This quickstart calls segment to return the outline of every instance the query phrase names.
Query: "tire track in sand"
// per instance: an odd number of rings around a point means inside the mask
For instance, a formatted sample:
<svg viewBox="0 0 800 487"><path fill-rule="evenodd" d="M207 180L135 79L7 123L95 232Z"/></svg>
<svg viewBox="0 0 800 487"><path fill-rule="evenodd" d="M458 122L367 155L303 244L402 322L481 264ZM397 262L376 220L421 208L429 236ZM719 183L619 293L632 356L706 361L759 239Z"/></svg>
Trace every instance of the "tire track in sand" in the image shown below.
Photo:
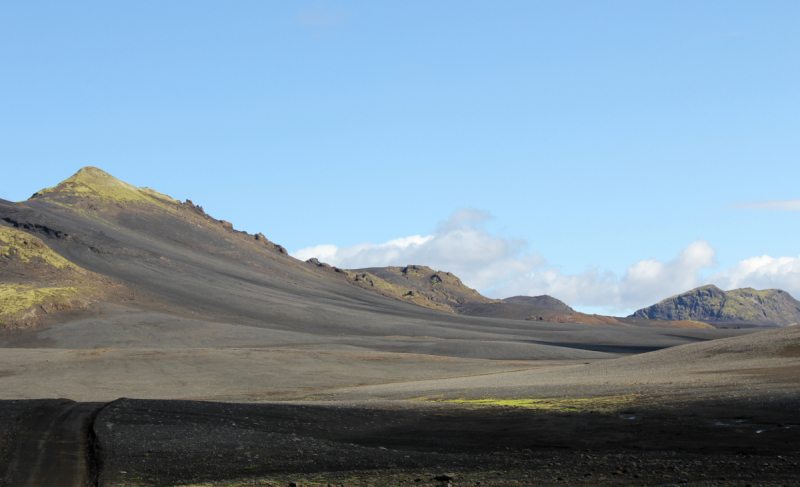
<svg viewBox="0 0 800 487"><path fill-rule="evenodd" d="M69 400L53 400L32 410L19 427L10 450L12 450L3 480L4 486L25 487L54 486L65 487L94 487L96 479L96 463L93 441L93 437L89 434L95 417L107 403L80 403Z"/></svg>

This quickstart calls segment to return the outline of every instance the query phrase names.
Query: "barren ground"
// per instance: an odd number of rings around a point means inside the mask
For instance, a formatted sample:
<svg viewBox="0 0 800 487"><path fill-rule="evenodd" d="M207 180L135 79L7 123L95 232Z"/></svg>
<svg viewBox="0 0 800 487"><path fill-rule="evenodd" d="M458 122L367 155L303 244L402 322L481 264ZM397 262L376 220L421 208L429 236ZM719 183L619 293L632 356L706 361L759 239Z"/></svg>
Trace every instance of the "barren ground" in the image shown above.
<svg viewBox="0 0 800 487"><path fill-rule="evenodd" d="M273 350L201 350L176 352L131 350L27 350L43 355L21 374L4 376L36 378L23 387L22 380L2 392L16 397L56 390L59 378L75 387L71 392L84 403L38 399L2 401L5 485L19 485L20 457L36 458L34 438L57 434L43 430L41 417L47 410L67 418L69 411L83 410L88 421L73 421L75 431L85 431L87 481L103 486L246 485L503 485L605 484L636 485L790 485L796 483L800 426L797 408L800 403L800 329L792 327L610 360L570 361L499 361L422 356L318 346L286 347ZM91 403L110 400L127 388L140 398ZM14 352L4 350L5 370L12 369ZM75 372L84 366L87 384L81 389ZM101 387L91 388L91 370ZM142 355L141 364L123 354ZM177 384L177 376L191 379Z"/></svg>

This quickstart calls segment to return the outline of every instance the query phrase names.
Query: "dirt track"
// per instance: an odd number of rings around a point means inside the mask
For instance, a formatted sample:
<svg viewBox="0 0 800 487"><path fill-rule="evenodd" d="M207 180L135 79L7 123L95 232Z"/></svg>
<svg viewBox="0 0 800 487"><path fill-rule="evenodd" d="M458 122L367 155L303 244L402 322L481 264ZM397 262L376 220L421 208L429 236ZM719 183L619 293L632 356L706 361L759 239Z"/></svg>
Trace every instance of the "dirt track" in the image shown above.
<svg viewBox="0 0 800 487"><path fill-rule="evenodd" d="M92 438L89 429L94 418L104 404L100 403L79 403L67 400L52 400L36 406L21 418L12 440L7 443L6 469L2 484L11 487L35 487L44 486L77 487L94 486L96 474L94 460Z"/></svg>

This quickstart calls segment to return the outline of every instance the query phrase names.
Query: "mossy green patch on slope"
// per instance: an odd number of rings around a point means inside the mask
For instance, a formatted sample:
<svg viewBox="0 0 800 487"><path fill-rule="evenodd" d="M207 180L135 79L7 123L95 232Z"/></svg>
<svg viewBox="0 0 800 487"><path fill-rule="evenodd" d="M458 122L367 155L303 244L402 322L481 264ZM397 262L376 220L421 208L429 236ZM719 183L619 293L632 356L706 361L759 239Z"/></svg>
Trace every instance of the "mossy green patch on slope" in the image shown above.
<svg viewBox="0 0 800 487"><path fill-rule="evenodd" d="M509 407L536 410L571 412L591 411L610 413L627 407L639 397L635 395L616 395L588 398L568 398L560 399L556 398L514 399L491 398L469 399L453 399L437 401L448 403L467 405L479 407Z"/></svg>
<svg viewBox="0 0 800 487"><path fill-rule="evenodd" d="M388 282L370 273L360 273L355 276L354 280L357 282L362 282L374 288L379 289L390 291L394 291L399 292L403 294L409 290L404 288L400 288L391 284Z"/></svg>
<svg viewBox="0 0 800 487"><path fill-rule="evenodd" d="M757 290L750 288L743 288L726 292L726 298L719 312L719 317L722 319L749 321L755 322L760 320L769 319L770 311L777 311L780 306L780 298L790 295L782 291L776 290Z"/></svg>
<svg viewBox="0 0 800 487"><path fill-rule="evenodd" d="M56 253L39 238L17 229L0 226L0 326L25 326L37 323L39 314L55 309L68 309L87 304L108 290L118 288L119 285L106 278L83 269Z"/></svg>
<svg viewBox="0 0 800 487"><path fill-rule="evenodd" d="M77 287L35 287L28 285L0 283L0 322L2 322L2 317L16 314L46 302L51 302L57 306L64 306L69 304L70 299L82 294L82 290Z"/></svg>
<svg viewBox="0 0 800 487"><path fill-rule="evenodd" d="M456 276L449 272L436 271L427 266L417 265L410 265L403 267L393 267L362 269L356 271L360 273L366 271L381 279L397 289L403 289L402 297L422 306L454 312L456 307L465 303L489 303L497 301L482 296L475 290L468 287Z"/></svg>
<svg viewBox="0 0 800 487"><path fill-rule="evenodd" d="M366 288L380 292L380 293L397 299L401 298L405 300L410 301L417 305L428 308L453 313L449 307L434 302L417 292L403 286L391 283L371 273L365 272L354 273L350 272L350 274L356 284Z"/></svg>
<svg viewBox="0 0 800 487"><path fill-rule="evenodd" d="M47 265L57 268L78 268L76 266L53 251L40 239L20 230L7 227L0 226L0 258L11 259L26 263L31 262L32 259L38 260Z"/></svg>

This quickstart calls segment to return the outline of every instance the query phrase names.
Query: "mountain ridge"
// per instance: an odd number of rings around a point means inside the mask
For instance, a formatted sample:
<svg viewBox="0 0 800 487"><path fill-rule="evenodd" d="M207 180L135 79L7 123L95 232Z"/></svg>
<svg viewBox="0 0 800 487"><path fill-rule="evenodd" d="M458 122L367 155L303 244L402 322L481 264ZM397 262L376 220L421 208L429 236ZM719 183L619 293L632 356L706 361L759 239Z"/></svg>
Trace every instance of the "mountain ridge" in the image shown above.
<svg viewBox="0 0 800 487"><path fill-rule="evenodd" d="M319 293L320 302L333 303L347 296L343 303L370 302L357 305L372 314L387 307L403 316L418 312L379 301L385 299L445 314L493 320L497 319L533 322L608 325L630 325L614 318L565 313L566 309L555 309L486 298L467 286L451 273L414 265L399 267L344 270L313 260L303 262L291 257L283 247L268 240L263 233L252 235L235 229L230 222L213 218L188 199L183 203L157 191L132 186L95 167L85 167L56 186L38 191L28 201L17 203L0 201L0 219L3 223L42 238L55 252L84 269L117 280L132 288L146 287L149 298L164 309L171 309L163 302L177 299L184 306L195 306L223 321L229 319L229 313L241 313L258 323L281 323L288 320L318 329L318 325L308 317L296 321L286 317L308 315L286 306L297 301L296 296ZM341 326L346 330L350 311L342 311L341 318L331 319L332 329ZM209 300L203 280L220 283L211 291L221 296ZM255 298L267 289L272 297L265 301ZM305 310L313 302L303 297ZM438 315L433 321L454 319ZM249 283L253 288L242 288L242 283ZM635 325L652 326L644 321Z"/></svg>
<svg viewBox="0 0 800 487"><path fill-rule="evenodd" d="M800 322L800 302L785 291L777 289L757 290L750 287L724 291L711 283L665 299L653 305L636 311L629 318L689 320L718 323L748 323L771 326L785 326Z"/></svg>

